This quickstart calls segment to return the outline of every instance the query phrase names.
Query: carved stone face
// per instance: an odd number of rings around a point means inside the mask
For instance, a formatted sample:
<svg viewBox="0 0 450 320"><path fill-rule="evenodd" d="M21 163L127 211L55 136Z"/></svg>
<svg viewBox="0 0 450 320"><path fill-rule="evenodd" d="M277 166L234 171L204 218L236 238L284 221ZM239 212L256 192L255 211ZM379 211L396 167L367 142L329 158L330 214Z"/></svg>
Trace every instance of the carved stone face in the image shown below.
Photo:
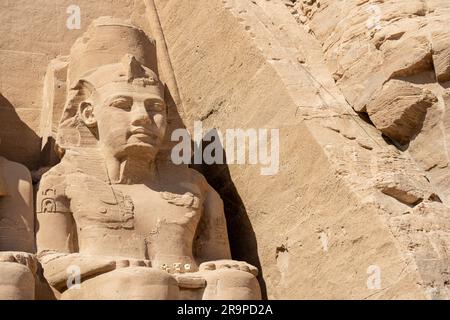
<svg viewBox="0 0 450 320"><path fill-rule="evenodd" d="M89 127L96 127L98 131L98 137L101 145L119 159L134 156L144 157L152 159L156 156L162 144L167 125L166 106L164 100L156 86L146 86L121 82L112 82L98 89L90 102L82 104L81 113L85 123Z"/></svg>

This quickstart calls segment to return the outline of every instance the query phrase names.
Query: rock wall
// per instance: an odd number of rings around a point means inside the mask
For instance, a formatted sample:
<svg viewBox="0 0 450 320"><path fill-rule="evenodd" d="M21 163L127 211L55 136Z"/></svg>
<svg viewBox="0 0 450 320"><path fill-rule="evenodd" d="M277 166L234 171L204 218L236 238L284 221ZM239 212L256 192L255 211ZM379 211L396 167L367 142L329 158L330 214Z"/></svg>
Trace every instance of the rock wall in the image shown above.
<svg viewBox="0 0 450 320"><path fill-rule="evenodd" d="M294 1L288 4L300 23L315 36L322 46L326 62L337 84L355 111L366 113L377 128L402 150L408 150L430 179L439 192L444 202L448 202L448 178L447 121L446 110L448 103L450 80L450 58L449 54L450 34L447 27L450 16L450 5L449 1L429 0L417 0L413 1Z"/></svg>
<svg viewBox="0 0 450 320"><path fill-rule="evenodd" d="M204 119L205 126L221 128L280 128L281 164L279 174L272 177L262 177L252 167L232 166L222 168L222 174L215 168L202 168L227 203L229 227L231 231L233 253L238 257L253 255L253 263L260 264L268 298L404 298L447 297L447 259L444 253L448 245L448 209L442 202L445 196L411 154L384 137L364 112L356 107L340 84L330 65L320 37L312 32L313 27L302 27L292 13L294 4L272 1L158 1L172 61L188 115L188 125L195 119ZM401 99L397 104L408 111L404 118L415 118L436 103L435 95L425 90L417 91L410 99L415 108L403 107ZM380 290L368 289L367 280L373 267L381 269L382 283ZM359 75L348 90L362 89L374 82ZM322 28L332 19L323 17L316 22ZM372 110L389 103L381 100ZM396 58L398 62L408 63L409 59ZM323 34L333 34L331 25ZM388 86L385 90L399 90Z"/></svg>

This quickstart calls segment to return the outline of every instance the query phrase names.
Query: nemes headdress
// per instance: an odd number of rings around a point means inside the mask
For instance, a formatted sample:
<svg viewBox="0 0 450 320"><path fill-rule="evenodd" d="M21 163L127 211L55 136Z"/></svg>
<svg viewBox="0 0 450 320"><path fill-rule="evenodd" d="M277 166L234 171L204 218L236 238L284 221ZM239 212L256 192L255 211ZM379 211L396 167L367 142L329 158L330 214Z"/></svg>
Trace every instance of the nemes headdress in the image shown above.
<svg viewBox="0 0 450 320"><path fill-rule="evenodd" d="M56 142L59 148L63 150L73 147L88 147L94 143L91 133L83 124L78 116L78 107L80 103L91 95L96 89L113 82L124 82L145 87L150 91L164 98L164 87L159 79L155 41L147 36L142 30L132 25L128 22L110 17L101 17L93 22L83 36L76 41L71 50L68 71L67 82L70 89L62 117L59 126Z"/></svg>

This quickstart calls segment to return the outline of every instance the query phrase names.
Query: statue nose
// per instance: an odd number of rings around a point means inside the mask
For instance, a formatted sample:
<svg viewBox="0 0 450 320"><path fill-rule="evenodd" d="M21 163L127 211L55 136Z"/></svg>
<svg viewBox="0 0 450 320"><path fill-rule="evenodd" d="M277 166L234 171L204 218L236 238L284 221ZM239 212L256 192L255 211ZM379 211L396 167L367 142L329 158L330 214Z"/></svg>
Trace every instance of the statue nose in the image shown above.
<svg viewBox="0 0 450 320"><path fill-rule="evenodd" d="M146 124L150 123L150 117L148 113L144 104L145 103L137 103L133 105L132 119L132 123L135 125L139 125Z"/></svg>

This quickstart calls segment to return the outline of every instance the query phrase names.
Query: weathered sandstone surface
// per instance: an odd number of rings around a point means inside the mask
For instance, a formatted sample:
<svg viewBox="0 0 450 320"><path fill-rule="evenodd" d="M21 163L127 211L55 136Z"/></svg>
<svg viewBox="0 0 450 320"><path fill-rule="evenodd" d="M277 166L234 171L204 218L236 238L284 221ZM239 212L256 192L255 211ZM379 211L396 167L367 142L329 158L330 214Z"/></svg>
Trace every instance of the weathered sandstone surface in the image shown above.
<svg viewBox="0 0 450 320"><path fill-rule="evenodd" d="M14 276L3 284L10 289L4 298L71 299L81 298L67 291L65 266L82 264L90 299L104 298L101 288L116 280L119 286L129 279L146 279L150 285L166 286L168 297L181 286L186 297L200 297L185 293L234 276L209 271L223 267L240 268L243 297L258 296L259 290L253 281L257 273L263 299L446 299L450 297L450 170L447 146L450 123L446 108L450 105L450 3L446 0L395 0L383 1L355 0L154 0L160 24L156 26L150 0L77 0L81 13L81 30L70 30L66 28L67 9L74 1L17 1L1 1L0 48L0 155L28 167L32 177L24 173L22 193L34 183L36 209L41 219L36 227L29 219L30 199L13 218L8 217L5 202L12 188L0 171L0 269ZM176 198L186 185L202 186L200 194L221 195L231 256L224 245L216 262L198 266L199 277L162 277L160 272L138 269L151 264L151 256L115 258L135 250L128 226L109 231L117 250L81 239L81 248L71 242L63 253L46 245L52 244L54 225L66 226L69 234L87 219L82 207L87 193L105 195L108 183L114 185L101 170L93 170L101 157L79 151L66 153L59 144L59 155L53 151L59 133L60 120L67 116L68 93L74 87L70 77L72 46L87 30L93 20L105 15L128 20L156 41L157 65L151 68L164 84L168 108L168 132L183 125L192 130L195 120L202 120L204 128L279 129L280 153L279 173L271 176L260 175L259 165L194 165L198 172L163 167L168 179L163 184L173 193L163 193L151 205L162 209L168 203L196 198L196 192ZM149 78L150 71L141 72L132 59L128 60L130 79ZM40 250L32 228L43 235L44 250ZM24 294L32 279L36 281L36 294ZM48 192L55 192L48 211L43 205ZM380 286L369 285L376 269ZM220 212L221 200L214 198L214 212ZM11 223L20 224L19 233L11 234ZM167 142L161 148L162 159L170 148ZM83 139L92 133L91 129L80 131ZM224 226L212 226L223 236ZM174 212L190 205L175 205ZM75 215L75 221L65 219L69 213ZM90 182L102 174L102 182ZM56 219L42 213L60 214ZM236 296L232 285L228 297ZM166 247L176 251L177 247L170 243ZM9 181L21 180L13 174ZM59 194L62 184L66 194ZM146 294L137 290L136 297Z"/></svg>

